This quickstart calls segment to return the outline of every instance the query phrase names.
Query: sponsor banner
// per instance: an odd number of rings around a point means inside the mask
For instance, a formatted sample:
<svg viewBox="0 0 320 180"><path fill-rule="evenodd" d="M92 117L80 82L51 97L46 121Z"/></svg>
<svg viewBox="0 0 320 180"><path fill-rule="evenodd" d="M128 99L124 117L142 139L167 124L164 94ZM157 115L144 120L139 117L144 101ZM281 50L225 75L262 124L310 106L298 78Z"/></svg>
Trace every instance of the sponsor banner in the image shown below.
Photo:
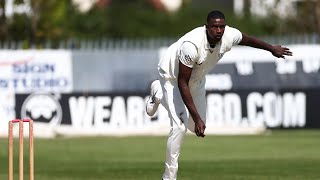
<svg viewBox="0 0 320 180"><path fill-rule="evenodd" d="M18 117L25 118L31 118L37 123L46 124L55 134L84 136L93 135L137 135L141 134L150 135L166 135L170 128L166 110L162 106L154 117L149 117L145 112L146 95L142 94L114 94L96 93L82 94L78 93L57 95L45 93L38 93L34 94L16 94L16 112ZM317 109L316 105L320 98L318 90L282 90L278 92L268 91L251 91L244 90L232 92L208 91L207 96L207 134L245 134L260 133L267 128L320 128L320 124L318 121Z"/></svg>
<svg viewBox="0 0 320 180"><path fill-rule="evenodd" d="M320 98L318 90L282 90L277 92L265 90L256 91L241 90L234 92L207 92L207 105L208 109L207 114L207 120L214 122L217 125L226 123L238 126L248 125L249 126L263 126L270 129L273 128L320 128L320 124L317 120L317 108L315 104Z"/></svg>
<svg viewBox="0 0 320 180"><path fill-rule="evenodd" d="M253 48L240 46L234 47L230 52L226 53L215 68L206 76L207 80L206 86L207 90L224 91L244 89L250 90L255 89L272 89L276 91L283 88L287 89L291 88L298 89L308 89L312 88L320 89L320 84L319 80L320 76L319 72L320 70L320 45L292 45L288 47L293 51L293 56L289 57L285 59L273 57L271 53L261 50Z"/></svg>
<svg viewBox="0 0 320 180"><path fill-rule="evenodd" d="M0 99L0 132L7 132L5 127L8 121L15 118L15 110L14 112L15 102L14 98L16 93L30 93L38 91L51 92L71 92L73 88L72 68L71 55L71 51L61 50L0 50L0 92L1 90Z"/></svg>
<svg viewBox="0 0 320 180"><path fill-rule="evenodd" d="M71 92L73 87L72 76L71 51L63 50L1 50L0 53L0 90L9 90L15 93L30 93L35 91L64 92Z"/></svg>
<svg viewBox="0 0 320 180"><path fill-rule="evenodd" d="M46 125L46 133L51 132L50 134L69 136L76 135L76 136L105 135L112 135L116 136L127 135L154 135L167 134L169 131L169 122L167 117L150 118L145 112L145 105L146 99L145 95L125 95L92 93L84 95L80 93L66 94L35 93L33 94L16 94L16 109L17 117L25 118L29 117L35 121L35 128L38 123L42 125Z"/></svg>

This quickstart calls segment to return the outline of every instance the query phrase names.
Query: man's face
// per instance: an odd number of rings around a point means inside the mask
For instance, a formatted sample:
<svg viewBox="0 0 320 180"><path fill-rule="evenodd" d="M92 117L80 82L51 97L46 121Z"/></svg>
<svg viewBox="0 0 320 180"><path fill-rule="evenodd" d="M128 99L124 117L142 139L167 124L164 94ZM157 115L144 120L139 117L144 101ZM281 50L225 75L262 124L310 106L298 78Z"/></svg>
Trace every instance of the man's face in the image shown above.
<svg viewBox="0 0 320 180"><path fill-rule="evenodd" d="M211 19L206 26L208 34L208 36L212 39L216 41L220 41L224 33L225 27L226 26L225 21L224 19Z"/></svg>

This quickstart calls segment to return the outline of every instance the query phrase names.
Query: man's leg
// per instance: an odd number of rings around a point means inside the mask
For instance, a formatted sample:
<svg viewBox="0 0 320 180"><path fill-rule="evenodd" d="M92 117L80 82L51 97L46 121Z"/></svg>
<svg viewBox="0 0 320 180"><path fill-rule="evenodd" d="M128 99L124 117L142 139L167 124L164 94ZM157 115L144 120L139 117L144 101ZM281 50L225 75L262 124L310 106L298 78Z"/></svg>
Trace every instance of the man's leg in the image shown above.
<svg viewBox="0 0 320 180"><path fill-rule="evenodd" d="M163 175L163 180L175 180L177 176L178 166L178 158L180 154L181 145L182 145L185 134L187 130L186 125L188 118L186 109L183 101L180 94L177 84L173 84L168 81L161 79L161 83L163 88L163 93L164 97L163 97L166 103L166 107L170 120L171 129L169 134L167 143L166 154L165 171Z"/></svg>

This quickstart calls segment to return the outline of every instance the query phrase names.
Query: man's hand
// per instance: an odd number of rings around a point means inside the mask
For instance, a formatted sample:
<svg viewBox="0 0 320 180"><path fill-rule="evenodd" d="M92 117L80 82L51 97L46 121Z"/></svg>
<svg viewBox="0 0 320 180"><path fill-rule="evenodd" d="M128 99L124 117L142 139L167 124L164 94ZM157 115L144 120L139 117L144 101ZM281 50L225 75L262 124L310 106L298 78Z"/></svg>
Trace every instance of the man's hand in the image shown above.
<svg viewBox="0 0 320 180"><path fill-rule="evenodd" d="M200 119L197 121L195 121L195 132L198 137L202 137L206 136L204 134L206 126L205 126L204 122Z"/></svg>
<svg viewBox="0 0 320 180"><path fill-rule="evenodd" d="M272 52L273 56L278 57L276 58L281 58L285 59L285 55L288 56L292 56L292 53L289 48L285 47L280 46L282 45L276 45L278 46L273 46L271 54Z"/></svg>

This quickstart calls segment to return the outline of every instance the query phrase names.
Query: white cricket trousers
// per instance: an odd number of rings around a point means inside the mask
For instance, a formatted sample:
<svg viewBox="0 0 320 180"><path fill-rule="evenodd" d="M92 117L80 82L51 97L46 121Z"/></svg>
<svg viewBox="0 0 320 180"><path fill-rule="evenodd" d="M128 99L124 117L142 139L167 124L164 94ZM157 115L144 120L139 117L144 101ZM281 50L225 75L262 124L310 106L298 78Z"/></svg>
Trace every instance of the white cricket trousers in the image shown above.
<svg viewBox="0 0 320 180"><path fill-rule="evenodd" d="M177 176L178 166L178 159L185 134L187 131L187 129L194 133L194 122L191 117L182 99L178 86L177 81L167 80L163 78L160 78L160 81L163 93L163 97L161 102L168 112L168 115L170 119L170 124L171 128L170 132L168 136L166 152L165 171L162 178L165 180L176 180ZM206 112L205 79L189 84L190 90L193 100L193 101L200 116L205 124L206 118Z"/></svg>

